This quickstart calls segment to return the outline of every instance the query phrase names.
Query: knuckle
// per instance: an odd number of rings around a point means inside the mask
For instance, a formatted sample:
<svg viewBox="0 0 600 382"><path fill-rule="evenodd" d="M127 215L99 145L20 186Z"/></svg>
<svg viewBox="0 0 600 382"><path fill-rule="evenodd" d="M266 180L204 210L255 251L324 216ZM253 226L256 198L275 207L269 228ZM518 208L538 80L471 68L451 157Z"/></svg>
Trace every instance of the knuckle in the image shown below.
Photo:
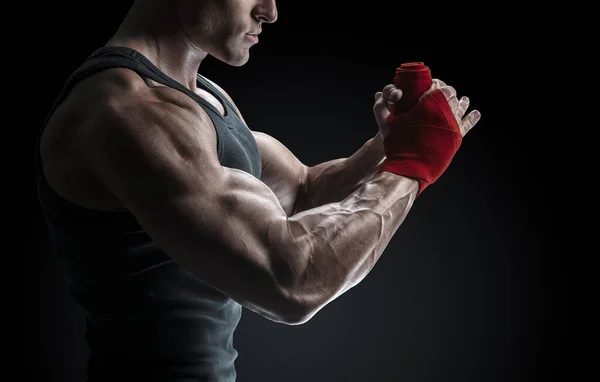
<svg viewBox="0 0 600 382"><path fill-rule="evenodd" d="M439 90L443 93L448 100L450 100L450 97L451 99L453 95L449 87L448 86L444 86L437 89Z"/></svg>

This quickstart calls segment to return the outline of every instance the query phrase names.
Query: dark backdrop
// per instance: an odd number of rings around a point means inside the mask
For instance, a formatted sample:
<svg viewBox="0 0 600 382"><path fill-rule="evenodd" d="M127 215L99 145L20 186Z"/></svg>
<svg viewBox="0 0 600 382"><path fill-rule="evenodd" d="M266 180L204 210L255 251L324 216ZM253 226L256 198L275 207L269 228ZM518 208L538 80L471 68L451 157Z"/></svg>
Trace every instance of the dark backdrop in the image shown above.
<svg viewBox="0 0 600 382"><path fill-rule="evenodd" d="M435 75L472 99L472 107L482 111L482 121L467 135L452 164L439 181L423 193L371 273L362 283L327 306L306 324L297 327L273 323L245 309L234 342L239 352L237 367L240 382L360 381L451 382L553 381L562 371L561 339L562 279L560 257L547 246L549 219L545 206L543 139L533 135L526 111L522 106L523 71L514 70L513 61L522 60L533 66L541 63L534 44L522 49L527 36L517 33L520 20L495 20L503 14L498 10L446 13L427 4L403 11L404 4L381 1L341 7L342 2L330 2L327 10L313 2L279 1L280 21L265 27L259 44L251 49L251 61L242 68L233 68L208 58L200 71L224 87L236 101L251 129L268 132L288 146L303 162L310 165L351 154L378 131L371 112L374 93L391 82L396 66L405 61L424 61ZM20 380L82 382L87 351L84 333L84 314L69 295L66 274L47 249L45 227L32 193L33 237L22 264L22 355L30 372ZM30 146L62 83L83 59L111 36L130 5L126 2L39 5L35 23L38 39L32 61L38 71L35 121L29 136ZM33 170L29 183L34 187Z"/></svg>

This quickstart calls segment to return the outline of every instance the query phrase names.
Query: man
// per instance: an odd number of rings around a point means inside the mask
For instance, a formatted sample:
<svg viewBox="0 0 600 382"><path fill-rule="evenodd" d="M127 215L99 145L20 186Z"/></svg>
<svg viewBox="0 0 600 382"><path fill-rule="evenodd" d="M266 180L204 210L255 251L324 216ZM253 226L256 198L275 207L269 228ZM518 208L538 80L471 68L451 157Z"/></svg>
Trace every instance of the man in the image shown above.
<svg viewBox="0 0 600 382"><path fill-rule="evenodd" d="M235 381L235 351L231 340L243 306L271 320L290 325L305 323L329 302L360 282L369 272L408 213L419 193L443 173L459 145L418 145L430 125L456 126L450 141L462 136L480 120L477 110L465 115L468 98L458 100L454 89L437 80L407 120L391 123L390 112L403 93L390 84L376 94L373 110L381 131L351 157L306 167L275 138L248 128L235 104L223 89L198 73L202 60L209 55L233 66L244 66L264 24L277 21L275 0L136 0L116 34L69 78L50 113L38 140L38 194L53 246L70 271L73 295L88 312L87 336L91 351L88 367L89 382L125 380L148 381ZM411 149L420 154L411 163Z"/></svg>

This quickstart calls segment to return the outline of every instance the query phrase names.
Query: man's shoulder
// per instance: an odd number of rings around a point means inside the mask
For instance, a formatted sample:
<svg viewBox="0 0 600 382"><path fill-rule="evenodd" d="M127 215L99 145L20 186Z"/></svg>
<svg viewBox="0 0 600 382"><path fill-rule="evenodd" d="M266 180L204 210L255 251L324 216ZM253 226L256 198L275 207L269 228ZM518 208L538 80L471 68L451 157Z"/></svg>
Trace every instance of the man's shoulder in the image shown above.
<svg viewBox="0 0 600 382"><path fill-rule="evenodd" d="M152 146L162 142L170 141L178 145L201 141L210 145L216 138L212 122L204 110L188 96L178 90L164 86L153 86L131 69L111 68L88 77L79 82L60 106L49 121L47 132L54 136L71 136L84 151L92 152L101 147L103 151L127 150L133 146L145 147L149 150L155 150Z"/></svg>
<svg viewBox="0 0 600 382"><path fill-rule="evenodd" d="M171 127L194 123L198 124L207 118L203 110L196 105L190 97L175 89L164 86L152 86L134 71L121 68L112 68L97 74L83 81L78 91L71 99L75 110L82 111L89 116L90 128L98 127L110 130L110 125L119 128L134 128L138 129L156 126L166 129Z"/></svg>

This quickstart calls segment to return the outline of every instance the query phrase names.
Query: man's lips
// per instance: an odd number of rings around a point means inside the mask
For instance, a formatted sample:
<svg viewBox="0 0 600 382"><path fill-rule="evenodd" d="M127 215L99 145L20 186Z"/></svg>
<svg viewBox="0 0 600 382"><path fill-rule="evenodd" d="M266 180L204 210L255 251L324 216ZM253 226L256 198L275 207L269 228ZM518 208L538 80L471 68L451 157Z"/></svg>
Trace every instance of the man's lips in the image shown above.
<svg viewBox="0 0 600 382"><path fill-rule="evenodd" d="M258 43L258 33L256 34L246 33L246 37L247 35L254 43Z"/></svg>

